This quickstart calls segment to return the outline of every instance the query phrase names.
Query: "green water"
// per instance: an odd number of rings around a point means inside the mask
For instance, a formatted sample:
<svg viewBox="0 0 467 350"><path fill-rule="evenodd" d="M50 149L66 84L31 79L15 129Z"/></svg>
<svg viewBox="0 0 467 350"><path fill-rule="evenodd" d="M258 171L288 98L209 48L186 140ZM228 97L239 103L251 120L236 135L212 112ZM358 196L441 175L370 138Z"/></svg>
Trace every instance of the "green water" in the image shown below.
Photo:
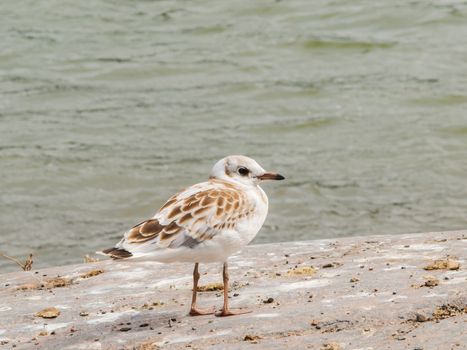
<svg viewBox="0 0 467 350"><path fill-rule="evenodd" d="M80 262L84 255L115 243L125 229L150 216L171 194L184 186L205 180L213 163L228 154L246 154L258 160L264 167L285 174L287 181L264 186L270 198L270 214L255 243L356 235L402 233L467 228L467 3L463 1L350 0L228 1L2 1L0 5L0 251L19 257L35 253L35 267ZM0 259L0 271L18 269L10 263Z"/></svg>

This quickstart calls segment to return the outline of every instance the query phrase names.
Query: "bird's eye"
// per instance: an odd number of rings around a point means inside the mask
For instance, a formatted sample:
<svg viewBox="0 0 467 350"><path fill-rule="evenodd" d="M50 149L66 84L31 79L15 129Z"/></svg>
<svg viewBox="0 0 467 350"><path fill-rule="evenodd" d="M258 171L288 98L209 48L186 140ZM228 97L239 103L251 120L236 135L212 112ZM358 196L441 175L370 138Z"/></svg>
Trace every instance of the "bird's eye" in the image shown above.
<svg viewBox="0 0 467 350"><path fill-rule="evenodd" d="M245 176L249 174L249 170L248 169L244 167L240 167L239 169L238 167L238 173L243 176Z"/></svg>

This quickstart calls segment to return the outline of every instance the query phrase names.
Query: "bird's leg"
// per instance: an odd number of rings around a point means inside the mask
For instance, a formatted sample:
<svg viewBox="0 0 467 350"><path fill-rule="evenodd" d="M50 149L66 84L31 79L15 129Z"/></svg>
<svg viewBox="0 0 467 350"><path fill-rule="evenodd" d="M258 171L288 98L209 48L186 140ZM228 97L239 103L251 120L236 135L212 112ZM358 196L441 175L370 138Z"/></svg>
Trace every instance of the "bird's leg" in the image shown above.
<svg viewBox="0 0 467 350"><path fill-rule="evenodd" d="M252 312L250 311L252 310L233 309L235 310L230 309L228 305L228 300L229 282L228 265L226 261L223 266L223 274L224 296L223 310L215 315L218 316L230 316L248 313Z"/></svg>
<svg viewBox="0 0 467 350"><path fill-rule="evenodd" d="M198 283L200 276L198 269L199 263L195 263L194 269L193 272L193 288L192 301L190 310L189 315L193 316L206 315L215 313L215 308L209 309L200 309L196 307L197 291L198 287Z"/></svg>

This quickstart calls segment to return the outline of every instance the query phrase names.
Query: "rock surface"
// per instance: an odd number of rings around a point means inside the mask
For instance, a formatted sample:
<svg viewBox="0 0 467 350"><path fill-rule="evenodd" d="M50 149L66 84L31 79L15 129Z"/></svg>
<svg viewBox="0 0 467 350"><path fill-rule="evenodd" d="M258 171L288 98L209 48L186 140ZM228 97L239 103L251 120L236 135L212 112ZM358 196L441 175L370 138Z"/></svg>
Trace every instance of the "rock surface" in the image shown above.
<svg viewBox="0 0 467 350"><path fill-rule="evenodd" d="M164 265L152 262L108 261L0 275L0 349L223 349L339 349L343 350L420 349L467 349L467 231L390 236L371 236L251 246L230 259L231 290L230 301L233 307L244 307L253 310L250 314L222 318L211 316L187 317L191 294L191 264ZM222 306L222 292L219 287L221 264L200 265L201 285L212 285L199 294L200 307ZM423 269L438 260L449 259L449 264L437 263L439 269ZM55 310L44 314L51 318L40 317L43 310Z"/></svg>

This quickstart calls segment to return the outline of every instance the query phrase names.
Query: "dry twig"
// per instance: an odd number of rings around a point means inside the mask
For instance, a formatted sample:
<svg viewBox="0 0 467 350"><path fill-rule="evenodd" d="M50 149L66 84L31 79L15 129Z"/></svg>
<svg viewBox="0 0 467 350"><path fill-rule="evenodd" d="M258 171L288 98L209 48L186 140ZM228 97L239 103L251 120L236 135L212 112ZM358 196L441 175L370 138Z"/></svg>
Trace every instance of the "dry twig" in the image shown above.
<svg viewBox="0 0 467 350"><path fill-rule="evenodd" d="M0 252L0 256L1 256L11 261L12 261L18 265L25 271L30 271L32 268L33 262L33 258L32 260L33 255L31 254L29 254L29 256L27 260L23 263L22 263L17 259L9 256L5 254Z"/></svg>
<svg viewBox="0 0 467 350"><path fill-rule="evenodd" d="M92 263L97 262L100 260L97 258L91 257L90 255L86 254L84 257L84 262L87 263Z"/></svg>

